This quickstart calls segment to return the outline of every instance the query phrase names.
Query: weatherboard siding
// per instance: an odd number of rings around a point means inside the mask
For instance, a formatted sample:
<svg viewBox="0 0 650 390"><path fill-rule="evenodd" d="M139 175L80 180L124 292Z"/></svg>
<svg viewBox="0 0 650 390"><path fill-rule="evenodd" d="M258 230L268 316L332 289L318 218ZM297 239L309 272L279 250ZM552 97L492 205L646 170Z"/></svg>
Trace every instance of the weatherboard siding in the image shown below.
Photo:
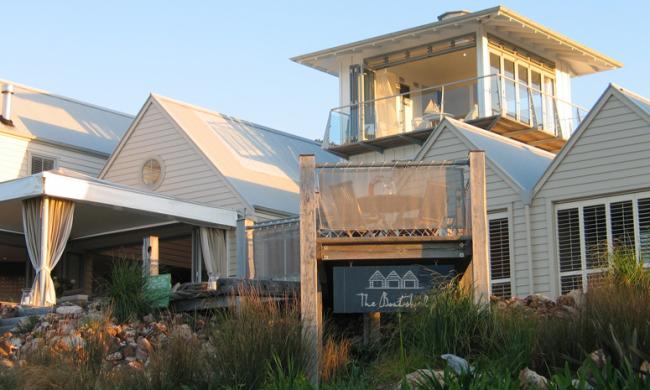
<svg viewBox="0 0 650 390"><path fill-rule="evenodd" d="M148 189L141 181L141 171L143 163L150 158L158 158L163 165L164 176L161 183L154 191L188 201L196 202L216 207L234 210L242 210L246 207L239 196L231 188L226 181L199 152L157 105L151 103L145 110L142 117L105 173L103 178L117 183L143 189ZM236 271L236 252L235 237L234 232L228 232L229 258L229 274L233 275Z"/></svg>
<svg viewBox="0 0 650 390"><path fill-rule="evenodd" d="M86 153L68 148L25 138L0 133L0 181L12 180L21 177L27 176L31 174L31 156L34 155L51 158L56 160L56 167L70 169L96 178L106 162L106 158L98 156L94 154Z"/></svg>
<svg viewBox="0 0 650 390"><path fill-rule="evenodd" d="M398 160L412 160L419 151L421 147L418 145L406 145L398 147L386 149L381 153L379 152L371 152L350 156L349 161L353 163L382 162L390 162Z"/></svg>
<svg viewBox="0 0 650 390"><path fill-rule="evenodd" d="M486 174L487 206L488 213L507 211L509 215L512 238L511 247L511 274L512 292L516 295L528 295L528 259L526 241L526 229L523 204L516 190L493 170L487 155ZM427 152L423 155L423 160L433 161L446 160L466 159L471 149L460 138L451 131L445 128L438 136Z"/></svg>
<svg viewBox="0 0 650 390"><path fill-rule="evenodd" d="M605 196L612 194L650 189L650 151L647 147L650 143L650 124L614 95L609 97L600 110L554 171L538 191L533 200L531 212L534 269L538 277L553 282L554 288L541 291L555 297L559 292L559 277L557 273L557 265L554 210L554 203L583 198Z"/></svg>

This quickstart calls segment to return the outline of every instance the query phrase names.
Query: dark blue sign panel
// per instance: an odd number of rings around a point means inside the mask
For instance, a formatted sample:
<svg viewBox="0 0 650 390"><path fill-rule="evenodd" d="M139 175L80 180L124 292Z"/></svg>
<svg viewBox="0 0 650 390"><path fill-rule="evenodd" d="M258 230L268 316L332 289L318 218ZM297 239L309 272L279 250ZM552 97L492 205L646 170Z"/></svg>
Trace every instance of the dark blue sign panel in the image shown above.
<svg viewBox="0 0 650 390"><path fill-rule="evenodd" d="M333 267L333 274L334 313L343 313L392 312L411 307L423 299L420 295L435 287L450 280L453 275L453 265L400 265L398 266L373 266Z"/></svg>

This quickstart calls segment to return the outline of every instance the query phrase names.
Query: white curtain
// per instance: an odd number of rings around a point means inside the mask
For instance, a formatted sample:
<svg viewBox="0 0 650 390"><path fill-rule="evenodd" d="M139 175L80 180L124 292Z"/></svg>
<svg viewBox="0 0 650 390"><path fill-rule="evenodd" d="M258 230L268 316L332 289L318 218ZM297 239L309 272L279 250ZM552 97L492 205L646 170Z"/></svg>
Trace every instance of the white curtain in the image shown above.
<svg viewBox="0 0 650 390"><path fill-rule="evenodd" d="M401 100L393 96L399 93L399 79L395 74L385 69L375 73L375 105L376 128L375 132L377 137L387 136L393 134L399 130L399 126L398 111ZM391 96L391 98L382 98Z"/></svg>
<svg viewBox="0 0 650 390"><path fill-rule="evenodd" d="M35 278L33 282L30 303L35 306L51 306L56 304L56 294L53 281L51 277L51 271L56 266L64 251L69 237L73 222L74 208L75 204L67 200L43 197L24 200L22 204L23 225L24 229L26 244L31 263L35 270Z"/></svg>
<svg viewBox="0 0 650 390"><path fill-rule="evenodd" d="M212 228L200 227L200 234L201 250L207 272L210 279L218 277L228 276L227 263L226 243L225 230Z"/></svg>

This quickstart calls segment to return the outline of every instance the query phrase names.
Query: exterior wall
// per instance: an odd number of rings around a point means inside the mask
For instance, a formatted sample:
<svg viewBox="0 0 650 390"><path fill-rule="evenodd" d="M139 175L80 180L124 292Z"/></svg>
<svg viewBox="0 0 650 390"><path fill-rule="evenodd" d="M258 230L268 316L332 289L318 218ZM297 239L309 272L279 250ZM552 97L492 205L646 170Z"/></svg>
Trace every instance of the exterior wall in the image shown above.
<svg viewBox="0 0 650 390"><path fill-rule="evenodd" d="M594 197L626 193L650 189L650 148L650 124L615 96L611 96L605 103L557 168L538 191L533 200L531 208L531 232L533 244L533 258L536 281L535 290L554 297L559 293L559 285L554 208L555 203Z"/></svg>
<svg viewBox="0 0 650 390"><path fill-rule="evenodd" d="M56 167L69 169L95 177L97 177L104 165L107 158L101 155L88 153L61 146L57 146L52 144L24 138L7 134L0 133L0 181L12 180L21 177L28 176L31 172L31 154L56 159Z"/></svg>
<svg viewBox="0 0 650 390"><path fill-rule="evenodd" d="M159 186L153 190L157 192L170 195L181 199L205 204L215 207L237 210L242 210L246 207L241 199L231 188L226 181L201 154L157 105L151 103L145 110L140 121L102 178L118 183L138 188L152 190L144 185L141 179L142 166L147 159L157 158L163 164L163 178ZM236 274L236 243L234 231L229 231L227 237L230 256L229 263L229 275Z"/></svg>
<svg viewBox="0 0 650 390"><path fill-rule="evenodd" d="M505 212L508 216L510 224L509 228L511 236L510 244L511 262L511 282L513 295L528 295L528 264L525 217L523 204L517 191L497 174L488 161L486 169L487 203L488 214L499 212ZM428 152L424 155L423 160L442 160L463 159L467 157L470 150L466 144L452 132L445 129L435 141Z"/></svg>

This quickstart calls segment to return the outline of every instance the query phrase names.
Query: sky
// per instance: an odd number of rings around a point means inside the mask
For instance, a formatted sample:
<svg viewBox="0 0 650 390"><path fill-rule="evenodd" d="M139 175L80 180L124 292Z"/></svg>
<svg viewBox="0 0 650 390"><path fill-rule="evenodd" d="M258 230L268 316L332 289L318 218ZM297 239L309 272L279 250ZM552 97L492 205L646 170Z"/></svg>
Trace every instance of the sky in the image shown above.
<svg viewBox="0 0 650 390"><path fill-rule="evenodd" d="M151 92L163 95L313 139L322 138L329 110L338 105L338 82L335 77L290 61L290 57L432 22L443 12L460 9L476 11L498 5L495 1L336 1L155 1L80 1L22 0L2 2L2 59L0 63L0 78L31 86L135 115ZM650 98L650 77L646 74L650 63L647 18L650 7L649 1L504 1L500 4L623 63L620 69L573 79L573 101L589 109L611 81Z"/></svg>

